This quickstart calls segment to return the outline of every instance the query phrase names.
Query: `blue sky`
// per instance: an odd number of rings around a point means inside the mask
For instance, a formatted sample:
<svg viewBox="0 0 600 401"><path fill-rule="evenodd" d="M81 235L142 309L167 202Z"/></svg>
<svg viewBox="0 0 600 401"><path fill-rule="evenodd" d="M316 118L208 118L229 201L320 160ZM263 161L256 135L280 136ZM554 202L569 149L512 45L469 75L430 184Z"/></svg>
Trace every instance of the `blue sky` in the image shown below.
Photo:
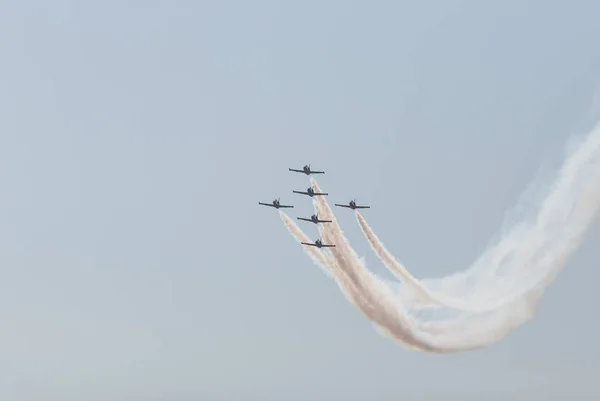
<svg viewBox="0 0 600 401"><path fill-rule="evenodd" d="M600 395L597 385L600 327L595 318L599 230L595 230L548 291L538 316L498 344L481 351L442 356L413 353L379 336L287 234L276 214L256 204L277 197L296 206L291 215L311 215L310 202L290 191L308 187L306 178L286 171L308 163L328 173L318 181L336 203L356 198L373 206L364 216L383 242L418 277L434 277L464 269L483 251L530 180L560 162L567 137L587 127L598 86L598 4L594 2L487 2L465 1L394 2L162 1L58 1L0 2L0 246L0 399L26 401L42 397L65 400L329 400L337 396L349 400L482 400L533 400L572 397L591 400ZM386 275L369 248L351 214L338 214L351 242L375 272Z"/></svg>

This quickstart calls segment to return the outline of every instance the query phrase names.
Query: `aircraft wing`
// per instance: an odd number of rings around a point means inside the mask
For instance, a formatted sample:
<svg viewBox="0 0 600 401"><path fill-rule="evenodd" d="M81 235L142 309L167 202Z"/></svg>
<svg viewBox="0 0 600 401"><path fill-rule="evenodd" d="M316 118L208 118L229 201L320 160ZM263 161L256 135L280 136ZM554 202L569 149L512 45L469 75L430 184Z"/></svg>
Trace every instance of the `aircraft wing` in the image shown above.
<svg viewBox="0 0 600 401"><path fill-rule="evenodd" d="M310 195L308 192L305 192L293 190L293 193L301 194Z"/></svg>
<svg viewBox="0 0 600 401"><path fill-rule="evenodd" d="M302 170L289 168L289 171L296 172L304 173L304 171Z"/></svg>
<svg viewBox="0 0 600 401"><path fill-rule="evenodd" d="M337 247L334 245L322 245L322 247L332 248L333 247Z"/></svg>
<svg viewBox="0 0 600 401"><path fill-rule="evenodd" d="M312 171L311 169L311 174L325 174L325 172L323 171Z"/></svg>
<svg viewBox="0 0 600 401"><path fill-rule="evenodd" d="M329 194L327 193L315 193L312 195L319 196L326 196Z"/></svg>
<svg viewBox="0 0 600 401"><path fill-rule="evenodd" d="M329 220L317 220L318 223L330 223L333 221Z"/></svg>
<svg viewBox="0 0 600 401"><path fill-rule="evenodd" d="M318 245L311 243L301 242L301 244L309 246L315 246L315 247Z"/></svg>
<svg viewBox="0 0 600 401"><path fill-rule="evenodd" d="M267 203L258 202L260 206L261 205L273 207L275 207L273 204Z"/></svg>
<svg viewBox="0 0 600 401"><path fill-rule="evenodd" d="M335 204L335 206L348 208L352 208L348 205L340 204Z"/></svg>
<svg viewBox="0 0 600 401"><path fill-rule="evenodd" d="M280 205L279 208L292 208L295 206L289 205Z"/></svg>
<svg viewBox="0 0 600 401"><path fill-rule="evenodd" d="M370 206L355 206L356 209L363 209L370 208Z"/></svg>
<svg viewBox="0 0 600 401"><path fill-rule="evenodd" d="M297 217L298 220L309 221L307 222L312 222L312 220L307 218Z"/></svg>

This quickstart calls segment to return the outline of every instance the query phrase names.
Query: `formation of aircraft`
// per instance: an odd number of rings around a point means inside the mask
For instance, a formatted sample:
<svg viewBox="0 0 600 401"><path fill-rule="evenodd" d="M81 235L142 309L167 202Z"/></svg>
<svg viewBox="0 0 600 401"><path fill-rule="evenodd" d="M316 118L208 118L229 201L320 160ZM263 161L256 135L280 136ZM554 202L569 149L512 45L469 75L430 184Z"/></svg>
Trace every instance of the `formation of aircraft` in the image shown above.
<svg viewBox="0 0 600 401"><path fill-rule="evenodd" d="M324 245L320 239L318 239L313 243L311 243L301 242L301 244L309 246L314 246L318 248L322 248L326 247L327 248L331 247L335 247L335 245L325 244Z"/></svg>
<svg viewBox="0 0 600 401"><path fill-rule="evenodd" d="M282 208L292 208L295 206L289 205L282 205L280 204L280 200L279 198L272 200L272 203L268 203L258 202L260 206L261 205L273 207L277 209Z"/></svg>
<svg viewBox="0 0 600 401"><path fill-rule="evenodd" d="M289 168L289 171L303 173L307 175L316 174L324 174L324 171L316 171L311 169L310 164L306 164L302 169L295 169ZM279 197L270 203L257 202L261 205L272 207L276 209L285 208L292 208L295 206L289 205L281 205ZM335 206L352 209L353 210L370 208L370 206L365 206L357 205L355 199L353 199L347 204L335 204ZM317 214L313 214L310 218L298 217L296 219L315 223L313 224L326 223L331 223L333 220L320 220ZM294 190L293 193L302 194L312 197L317 196L327 196L329 193L316 193L311 185L306 191L298 191ZM321 239L317 239L314 243L301 242L301 244L308 246L313 246L319 248L331 248L337 246L333 244L323 244Z"/></svg>
<svg viewBox="0 0 600 401"><path fill-rule="evenodd" d="M335 204L335 206L353 209L354 210L359 209L363 209L370 208L370 206L361 206L357 205L355 200L353 198L347 205L343 204Z"/></svg>
<svg viewBox="0 0 600 401"><path fill-rule="evenodd" d="M316 174L323 174L326 172L322 171L317 171L311 170L310 164L303 166L303 168L301 169L295 169L289 168L289 171L303 173L307 175Z"/></svg>
<svg viewBox="0 0 600 401"><path fill-rule="evenodd" d="M329 194L327 193L316 193L312 187L308 187L310 188L307 188L306 192L300 191L295 191L294 189L293 193L301 194L311 196L309 197L320 196L326 196Z"/></svg>
<svg viewBox="0 0 600 401"><path fill-rule="evenodd" d="M333 221L329 220L321 220L319 219L317 214L313 214L310 218L297 217L298 220L301 220L311 222L315 224L322 223L330 223Z"/></svg>

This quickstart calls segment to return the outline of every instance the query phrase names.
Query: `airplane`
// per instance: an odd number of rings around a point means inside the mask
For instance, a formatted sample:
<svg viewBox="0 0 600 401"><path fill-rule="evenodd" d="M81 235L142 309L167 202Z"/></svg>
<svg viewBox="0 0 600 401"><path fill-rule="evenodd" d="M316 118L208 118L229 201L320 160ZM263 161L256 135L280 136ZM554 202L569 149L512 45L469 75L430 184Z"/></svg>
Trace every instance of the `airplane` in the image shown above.
<svg viewBox="0 0 600 401"><path fill-rule="evenodd" d="M294 190L293 193L302 194L307 195L311 197L316 196L325 196L329 194L327 193L315 193L312 187L310 187L305 191L307 192L297 191Z"/></svg>
<svg viewBox="0 0 600 401"><path fill-rule="evenodd" d="M298 220L308 221L309 222L313 222L314 224L323 223L330 223L333 221L329 220L321 220L319 219L317 214L313 214L310 218L307 218L297 217Z"/></svg>
<svg viewBox="0 0 600 401"><path fill-rule="evenodd" d="M258 202L260 206L261 205L273 207L277 209L282 208L292 208L295 206L287 205L281 205L280 202L280 198L274 199L272 203L268 203Z"/></svg>
<svg viewBox="0 0 600 401"><path fill-rule="evenodd" d="M309 246L314 246L318 248L329 247L335 247L335 245L331 245L323 244L321 240L319 239L318 239L313 243L311 243L301 242L301 244Z"/></svg>
<svg viewBox="0 0 600 401"><path fill-rule="evenodd" d="M354 210L357 209L363 209L370 208L370 206L360 206L356 205L356 203L354 199L350 201L348 205L340 204L335 204L335 206L349 208Z"/></svg>
<svg viewBox="0 0 600 401"><path fill-rule="evenodd" d="M310 164L303 166L302 170L289 168L289 171L303 173L307 175L314 174L323 174L326 172L322 171L315 171L311 170Z"/></svg>

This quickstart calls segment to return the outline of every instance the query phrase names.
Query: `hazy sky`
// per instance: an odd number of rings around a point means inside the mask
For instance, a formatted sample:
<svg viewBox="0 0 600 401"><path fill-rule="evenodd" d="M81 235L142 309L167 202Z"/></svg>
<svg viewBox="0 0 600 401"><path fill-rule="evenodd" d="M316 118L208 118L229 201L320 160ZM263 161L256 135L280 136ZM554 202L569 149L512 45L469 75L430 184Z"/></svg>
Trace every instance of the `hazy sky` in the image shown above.
<svg viewBox="0 0 600 401"><path fill-rule="evenodd" d="M589 110L599 86L598 1L361 1L44 1L3 0L0 4L0 398L4 401L123 401L258 400L263 401L378 400L532 400L597 399L600 395L600 324L597 319L600 230L595 229L545 296L538 316L501 342L481 351L441 356L410 352L377 334L287 233L275 211L256 205L278 196L296 206L291 216L311 215L311 201L290 191L308 187L307 177L286 171L308 163L328 173L318 181L336 203L353 198L373 206L364 216L388 248L418 277L432 277L464 269L481 253L540 166L547 170L561 159L566 138L589 123ZM385 275L349 211L337 213L350 240L372 270ZM304 224L311 238L318 236L315 226Z"/></svg>

